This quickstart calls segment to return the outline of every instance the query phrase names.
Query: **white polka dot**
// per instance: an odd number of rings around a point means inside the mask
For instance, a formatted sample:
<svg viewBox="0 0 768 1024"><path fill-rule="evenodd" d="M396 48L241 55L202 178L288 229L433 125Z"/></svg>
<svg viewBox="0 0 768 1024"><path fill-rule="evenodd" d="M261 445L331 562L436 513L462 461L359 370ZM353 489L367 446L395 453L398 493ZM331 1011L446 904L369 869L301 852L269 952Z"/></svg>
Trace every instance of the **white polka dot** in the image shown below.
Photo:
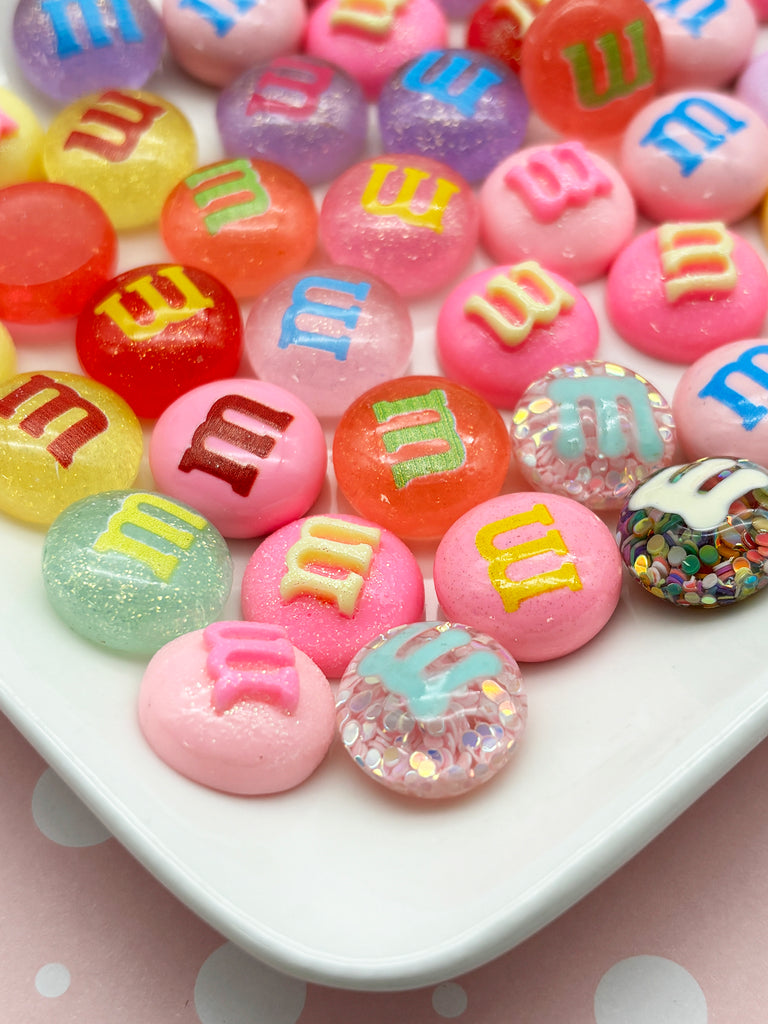
<svg viewBox="0 0 768 1024"><path fill-rule="evenodd" d="M32 812L36 825L46 837L59 845L69 847L87 847L103 842L110 837L110 833L104 826L71 791L51 769L47 769L41 776L34 789L32 799Z"/></svg>
<svg viewBox="0 0 768 1024"><path fill-rule="evenodd" d="M699 985L690 973L674 961L659 956L636 956L619 961L603 975L596 990L594 1004L596 1024L706 1024L708 1018L706 999Z"/></svg>
<svg viewBox="0 0 768 1024"><path fill-rule="evenodd" d="M49 963L40 968L35 977L35 988L40 995L49 998L59 997L67 991L71 982L70 972L62 963Z"/></svg>
<svg viewBox="0 0 768 1024"><path fill-rule="evenodd" d="M466 992L459 984L452 982L447 982L436 987L432 996L432 1005L437 1014L444 1018L456 1018L460 1016L466 1011L468 1003Z"/></svg>
<svg viewBox="0 0 768 1024"><path fill-rule="evenodd" d="M198 973L194 991L195 1008L202 1024L270 1024L295 1024L302 1013L306 997L306 986L304 982L285 976L255 960L231 943L226 943L208 957Z"/></svg>

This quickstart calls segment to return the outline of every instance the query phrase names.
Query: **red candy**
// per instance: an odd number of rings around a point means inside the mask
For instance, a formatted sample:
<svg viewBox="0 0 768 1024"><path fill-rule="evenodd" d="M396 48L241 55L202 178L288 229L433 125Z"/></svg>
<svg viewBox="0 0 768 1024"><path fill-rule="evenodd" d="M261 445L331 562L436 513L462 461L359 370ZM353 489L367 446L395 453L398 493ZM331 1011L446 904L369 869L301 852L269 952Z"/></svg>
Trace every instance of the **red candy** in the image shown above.
<svg viewBox="0 0 768 1024"><path fill-rule="evenodd" d="M484 0L473 13L467 31L467 47L482 51L500 60L519 73L523 40L534 17L546 4L548 0L517 0L513 3L502 0Z"/></svg>
<svg viewBox="0 0 768 1024"><path fill-rule="evenodd" d="M471 389L437 376L412 376L393 380L369 390L347 409L336 430L333 447L333 462L338 484L346 498L361 515L388 528L403 538L424 539L440 537L457 518L476 504L499 493L509 468L511 444L503 419L493 407Z"/></svg>
<svg viewBox="0 0 768 1024"><path fill-rule="evenodd" d="M43 324L76 316L96 289L115 272L117 244L114 228L98 203L81 190L67 185L43 181L16 184L0 190L0 319L24 324Z"/></svg>
<svg viewBox="0 0 768 1024"><path fill-rule="evenodd" d="M256 159L235 158L202 167L184 179L168 196L161 215L161 234L174 259L205 269L220 278L237 297L251 297L261 293L289 274L301 269L307 262L316 245L318 214L309 188L288 169L268 161Z"/></svg>
<svg viewBox="0 0 768 1024"><path fill-rule="evenodd" d="M236 374L242 353L243 333L240 310L232 294L217 280L201 270L170 264L158 264L139 267L115 277L95 295L78 320L76 336L77 353L83 369L95 379L109 386L127 401L139 417L157 418L174 400L196 386Z"/></svg>
<svg viewBox="0 0 768 1024"><path fill-rule="evenodd" d="M582 138L604 137L620 132L636 112L657 94L663 63L662 39L655 19L644 0L549 0L532 22L524 39L521 61L521 78L532 108L552 127L564 134Z"/></svg>

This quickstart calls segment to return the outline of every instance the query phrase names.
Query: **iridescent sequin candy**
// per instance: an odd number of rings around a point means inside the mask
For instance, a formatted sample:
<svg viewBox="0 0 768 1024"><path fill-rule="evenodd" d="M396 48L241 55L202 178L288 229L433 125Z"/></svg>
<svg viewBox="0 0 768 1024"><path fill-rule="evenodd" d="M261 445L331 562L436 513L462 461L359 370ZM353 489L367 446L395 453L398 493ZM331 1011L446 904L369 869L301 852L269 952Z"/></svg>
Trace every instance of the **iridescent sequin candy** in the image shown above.
<svg viewBox="0 0 768 1024"><path fill-rule="evenodd" d="M66 102L93 91L108 87L140 88L158 67L165 45L165 34L160 17L150 0L113 0L109 4L98 0L19 0L13 20L13 39L18 64L27 79L37 88L53 99Z"/></svg>
<svg viewBox="0 0 768 1024"><path fill-rule="evenodd" d="M417 153L446 163L472 183L480 182L502 160L521 147L528 122L529 107L516 74L499 61L471 50L443 49L427 51L400 67L382 88L377 107L383 149L388 152Z"/></svg>
<svg viewBox="0 0 768 1024"><path fill-rule="evenodd" d="M578 364L555 367L527 388L513 414L511 430L513 453L526 480L537 489L568 496L594 509L619 508L636 485L656 470L672 463L676 452L676 432L671 408L665 398L645 377L621 365L593 360Z"/></svg>
<svg viewBox="0 0 768 1024"><path fill-rule="evenodd" d="M216 529L193 508L153 492L113 491L89 496L63 510L47 532L43 553L43 578L48 599L59 617L72 629L92 642L115 650L149 654L180 634L205 626L220 615L232 584L232 562L226 542Z"/></svg>
<svg viewBox="0 0 768 1024"><path fill-rule="evenodd" d="M319 58L304 53L277 58L246 70L220 94L216 110L218 128L226 152L235 157L251 156L273 161L288 169L311 185L331 180L363 156L368 128L368 108L359 83L343 70Z"/></svg>
<svg viewBox="0 0 768 1024"><path fill-rule="evenodd" d="M371 387L402 375L409 363L413 341L413 328L407 304L393 289L378 278L351 267L324 265L284 278L260 297L249 311L245 331L245 355L254 376L286 388L302 398L318 417L340 417L350 403Z"/></svg>
<svg viewBox="0 0 768 1024"><path fill-rule="evenodd" d="M126 402L106 386L79 375L55 371L18 374L0 384L0 511L25 521L48 525L68 505L86 496L104 490L130 487L136 478L143 449L143 437L140 423Z"/></svg>
<svg viewBox="0 0 768 1024"><path fill-rule="evenodd" d="M616 535L622 559L633 577L652 595L680 607L723 607L752 596L768 583L768 469L743 459L708 457L689 464L663 468L635 489L620 514Z"/></svg>
<svg viewBox="0 0 768 1024"><path fill-rule="evenodd" d="M111 88L101 93L92 93L71 103L58 113L49 127L44 141L43 158L46 174L51 180L72 184L88 193L100 203L117 229L140 227L157 222L166 196L177 183L195 168L197 145L193 128L181 111L163 97L146 91Z"/></svg>
<svg viewBox="0 0 768 1024"><path fill-rule="evenodd" d="M354 657L341 680L337 696L337 727L346 751L371 779L403 795L425 798L443 798L465 793L492 778L511 759L523 734L527 717L527 702L518 665L502 645L481 632L453 622L421 622L395 628L372 640Z"/></svg>

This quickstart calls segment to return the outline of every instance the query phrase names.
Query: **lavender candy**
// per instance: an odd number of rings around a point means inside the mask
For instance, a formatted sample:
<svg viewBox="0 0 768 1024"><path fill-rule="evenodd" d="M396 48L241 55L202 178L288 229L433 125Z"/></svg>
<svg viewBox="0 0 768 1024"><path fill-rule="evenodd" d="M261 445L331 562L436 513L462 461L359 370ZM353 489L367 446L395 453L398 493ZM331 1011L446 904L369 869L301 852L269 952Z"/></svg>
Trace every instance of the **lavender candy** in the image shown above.
<svg viewBox="0 0 768 1024"><path fill-rule="evenodd" d="M365 146L367 133L367 104L360 87L347 73L329 62L307 55L291 55L276 58L247 70L221 93L217 106L217 123L223 146L229 155L257 157L273 161L289 169L309 185L326 182L336 177L359 159Z"/></svg>
<svg viewBox="0 0 768 1024"><path fill-rule="evenodd" d="M524 141L530 110L518 78L508 67L495 59L473 50L446 49L429 51L403 65L385 84L378 101L378 116L384 152L414 153L447 163L471 183L479 183L503 159L518 150Z"/></svg>
<svg viewBox="0 0 768 1024"><path fill-rule="evenodd" d="M46 95L58 101L69 102L89 93L115 87L140 89L158 68L165 44L165 32L159 15L148 0L113 0L108 4L95 0L19 0L13 22L13 40L19 67L28 81Z"/></svg>

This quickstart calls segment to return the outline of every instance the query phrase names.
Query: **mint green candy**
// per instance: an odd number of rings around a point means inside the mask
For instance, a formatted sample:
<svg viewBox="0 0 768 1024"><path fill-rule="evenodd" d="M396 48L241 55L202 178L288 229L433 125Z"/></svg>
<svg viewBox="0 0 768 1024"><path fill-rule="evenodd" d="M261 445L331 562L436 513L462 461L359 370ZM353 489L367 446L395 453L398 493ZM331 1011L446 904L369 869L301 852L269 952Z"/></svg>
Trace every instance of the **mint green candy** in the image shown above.
<svg viewBox="0 0 768 1024"><path fill-rule="evenodd" d="M150 654L178 635L204 627L219 618L231 590L233 570L229 550L220 532L193 508L157 493L134 491L111 491L92 495L67 507L52 524L46 536L43 553L43 576L47 596L56 613L74 630L96 644L131 653Z"/></svg>

